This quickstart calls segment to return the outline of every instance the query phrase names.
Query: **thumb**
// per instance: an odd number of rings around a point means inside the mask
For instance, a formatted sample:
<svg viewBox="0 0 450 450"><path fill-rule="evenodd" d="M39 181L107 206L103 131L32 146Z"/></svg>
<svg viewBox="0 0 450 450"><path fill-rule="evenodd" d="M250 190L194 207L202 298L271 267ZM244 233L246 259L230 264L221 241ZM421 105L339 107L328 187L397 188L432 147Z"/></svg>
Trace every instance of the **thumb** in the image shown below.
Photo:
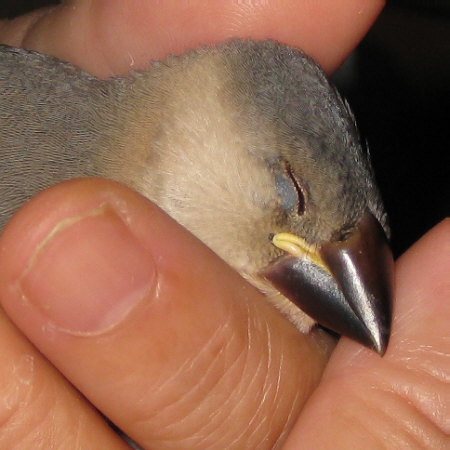
<svg viewBox="0 0 450 450"><path fill-rule="evenodd" d="M243 280L207 248L150 202L123 186L103 180L74 180L48 190L29 203L8 225L0 241L0 300L8 315L22 331L92 404L142 446L161 448L204 448L213 445L223 448L244 448L270 447L285 436L319 378L327 357L314 336L302 336L266 302L261 294Z"/></svg>

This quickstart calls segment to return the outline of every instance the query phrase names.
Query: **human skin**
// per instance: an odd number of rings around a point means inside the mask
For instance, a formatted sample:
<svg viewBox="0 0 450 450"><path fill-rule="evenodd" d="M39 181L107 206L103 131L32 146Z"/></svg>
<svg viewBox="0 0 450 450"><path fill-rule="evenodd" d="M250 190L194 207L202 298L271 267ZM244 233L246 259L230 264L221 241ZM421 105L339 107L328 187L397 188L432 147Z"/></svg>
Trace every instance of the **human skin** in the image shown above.
<svg viewBox="0 0 450 450"><path fill-rule="evenodd" d="M197 240L147 200L123 186L104 180L76 180L53 187L36 197L15 216L0 238L0 300L5 312L0 321L0 448L127 448L97 412L97 408L145 448L269 448L285 442L285 448L444 448L449 431L449 313L450 221L438 225L397 261L393 328L390 346L383 358L345 338L337 345L321 331L302 336L258 293ZM202 44L233 37L274 38L305 49L330 73L360 40L382 8L381 1L275 1L259 2L203 1L98 1L67 2L61 7L40 11L0 25L0 42L35 49L68 60L103 78L146 66L149 60ZM117 292L134 300L102 321ZM62 299L56 313L35 305L48 298Z"/></svg>

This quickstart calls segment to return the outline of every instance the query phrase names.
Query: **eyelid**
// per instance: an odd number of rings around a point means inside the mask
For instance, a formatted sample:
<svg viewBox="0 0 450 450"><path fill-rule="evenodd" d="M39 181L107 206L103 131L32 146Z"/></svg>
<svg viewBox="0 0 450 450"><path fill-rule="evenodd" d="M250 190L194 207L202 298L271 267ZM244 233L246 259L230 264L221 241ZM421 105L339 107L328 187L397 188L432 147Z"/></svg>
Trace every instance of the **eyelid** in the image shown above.
<svg viewBox="0 0 450 450"><path fill-rule="evenodd" d="M297 195L297 215L303 215L305 211L305 194L303 190L299 181L295 175L290 165L287 161L284 161L284 165L285 171L296 191Z"/></svg>

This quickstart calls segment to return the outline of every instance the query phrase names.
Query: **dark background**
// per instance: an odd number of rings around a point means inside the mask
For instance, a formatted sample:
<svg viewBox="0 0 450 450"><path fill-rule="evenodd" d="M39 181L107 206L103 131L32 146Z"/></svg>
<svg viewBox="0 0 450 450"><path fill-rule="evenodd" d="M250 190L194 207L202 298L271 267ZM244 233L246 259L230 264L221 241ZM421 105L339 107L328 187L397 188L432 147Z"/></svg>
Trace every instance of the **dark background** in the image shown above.
<svg viewBox="0 0 450 450"><path fill-rule="evenodd" d="M398 255L404 251L425 232L450 213L450 0L407 0L390 2L362 43L335 75L334 80L353 108L363 137L367 139L376 175L390 217L394 253Z"/></svg>
<svg viewBox="0 0 450 450"><path fill-rule="evenodd" d="M361 44L334 77L334 81L353 107L363 136L368 142L376 174L390 218L393 233L392 244L395 254L399 255L431 227L450 213L450 0L393 0L388 4L375 25ZM0 7L0 17L12 17L40 6L59 2L52 0L2 0Z"/></svg>

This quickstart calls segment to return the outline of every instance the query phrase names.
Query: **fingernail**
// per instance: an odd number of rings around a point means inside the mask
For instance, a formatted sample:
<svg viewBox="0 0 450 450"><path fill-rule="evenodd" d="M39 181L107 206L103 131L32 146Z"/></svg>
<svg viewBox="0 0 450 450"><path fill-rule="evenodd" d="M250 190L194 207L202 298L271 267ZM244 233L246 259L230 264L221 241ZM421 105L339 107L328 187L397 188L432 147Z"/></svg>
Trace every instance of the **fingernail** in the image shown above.
<svg viewBox="0 0 450 450"><path fill-rule="evenodd" d="M65 219L60 222L38 246L30 260L20 280L20 288L25 299L40 310L56 328L73 334L96 333L106 331L119 323L146 297L153 285L155 271L152 257L143 247L124 222L111 207L105 206L89 212L85 215Z"/></svg>

